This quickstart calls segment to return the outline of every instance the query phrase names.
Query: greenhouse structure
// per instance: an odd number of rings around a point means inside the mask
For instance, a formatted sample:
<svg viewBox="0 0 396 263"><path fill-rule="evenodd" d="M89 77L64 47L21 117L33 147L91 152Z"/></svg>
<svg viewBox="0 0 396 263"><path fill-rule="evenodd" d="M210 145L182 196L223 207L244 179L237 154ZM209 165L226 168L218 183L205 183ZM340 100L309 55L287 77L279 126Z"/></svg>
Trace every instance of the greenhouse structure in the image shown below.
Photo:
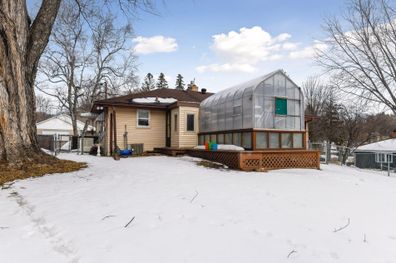
<svg viewBox="0 0 396 263"><path fill-rule="evenodd" d="M301 89L287 76L283 70L278 70L269 74L219 92L202 101L200 105L200 123L199 144L201 145L207 142L212 142L220 144L231 144L239 146L249 150L301 150L306 149L306 134L304 120L304 98Z"/></svg>

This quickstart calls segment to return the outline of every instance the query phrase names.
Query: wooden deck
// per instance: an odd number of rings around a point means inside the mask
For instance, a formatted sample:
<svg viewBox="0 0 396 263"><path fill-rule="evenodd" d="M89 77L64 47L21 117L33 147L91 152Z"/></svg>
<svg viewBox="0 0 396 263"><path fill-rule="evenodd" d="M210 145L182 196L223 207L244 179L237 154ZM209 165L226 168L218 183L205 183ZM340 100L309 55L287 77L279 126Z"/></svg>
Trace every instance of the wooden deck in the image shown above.
<svg viewBox="0 0 396 263"><path fill-rule="evenodd" d="M311 150L280 150L276 151L272 150L264 151L238 151L222 150L212 151L187 148L181 148L163 147L161 148L155 148L153 152L174 156L183 155L187 154L187 155L204 159L224 164L225 165L232 169L247 171L260 171L291 168L303 168L320 169L320 152Z"/></svg>
<svg viewBox="0 0 396 263"><path fill-rule="evenodd" d="M187 151L188 155L224 164L230 168L247 171L261 171L278 169L297 168L303 168L320 169L320 151L305 150L301 150L285 151L287 150L277 151L226 151L224 150L212 151L192 149Z"/></svg>
<svg viewBox="0 0 396 263"><path fill-rule="evenodd" d="M165 147L162 147L158 148L154 148L154 152L163 154L172 156L185 155L188 149L189 150L191 149L187 148L181 148Z"/></svg>

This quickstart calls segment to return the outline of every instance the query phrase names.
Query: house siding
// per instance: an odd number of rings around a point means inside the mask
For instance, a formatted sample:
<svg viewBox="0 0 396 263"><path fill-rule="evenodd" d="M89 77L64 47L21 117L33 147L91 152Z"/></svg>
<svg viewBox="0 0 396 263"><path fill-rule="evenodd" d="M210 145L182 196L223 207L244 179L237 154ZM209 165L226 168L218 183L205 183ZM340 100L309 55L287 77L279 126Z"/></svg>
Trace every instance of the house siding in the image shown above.
<svg viewBox="0 0 396 263"><path fill-rule="evenodd" d="M107 150L110 146L110 114L116 112L117 145L122 149L125 148L124 135L127 130L127 144L135 144L144 143L144 151L150 151L157 147L165 147L165 129L166 115L165 111L155 110L150 110L150 126L146 128L137 127L137 109L114 107L109 109L107 116L107 128L108 126L107 135Z"/></svg>
<svg viewBox="0 0 396 263"><path fill-rule="evenodd" d="M199 108L193 107L179 107L179 144L179 148L193 147L197 146L198 142L199 124ZM194 131L187 131L187 114L194 114Z"/></svg>
<svg viewBox="0 0 396 263"><path fill-rule="evenodd" d="M355 152L355 166L359 168L366 169L381 169L381 164L375 161L375 157L376 153L374 152ZM393 170L395 166L396 168L396 157L395 159L396 154L392 152L393 156L393 161L390 165L390 166ZM387 163L382 164L382 168L386 170L387 168Z"/></svg>

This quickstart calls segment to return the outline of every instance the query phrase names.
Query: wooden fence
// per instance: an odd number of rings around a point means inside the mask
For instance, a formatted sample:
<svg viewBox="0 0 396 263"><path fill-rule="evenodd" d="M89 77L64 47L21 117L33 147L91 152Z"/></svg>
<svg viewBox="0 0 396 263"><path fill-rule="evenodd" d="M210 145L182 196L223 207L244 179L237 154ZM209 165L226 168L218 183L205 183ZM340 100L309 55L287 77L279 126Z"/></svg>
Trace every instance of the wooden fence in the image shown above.
<svg viewBox="0 0 396 263"><path fill-rule="evenodd" d="M221 163L233 169L238 169L246 171L254 171L267 170L291 168L305 168L320 169L320 151L304 150L282 151L227 151L223 150L213 151L193 149L191 150L187 150L187 154L194 157L197 157L208 160Z"/></svg>

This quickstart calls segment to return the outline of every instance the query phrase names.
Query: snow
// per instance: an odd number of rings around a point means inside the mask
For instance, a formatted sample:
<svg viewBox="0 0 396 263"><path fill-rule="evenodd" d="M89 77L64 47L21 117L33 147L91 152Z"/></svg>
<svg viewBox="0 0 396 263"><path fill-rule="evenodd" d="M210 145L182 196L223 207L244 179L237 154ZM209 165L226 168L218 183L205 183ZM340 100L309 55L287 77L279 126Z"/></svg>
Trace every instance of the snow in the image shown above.
<svg viewBox="0 0 396 263"><path fill-rule="evenodd" d="M369 152L373 151L382 152L396 152L396 138L391 138L393 139L389 139L373 143L358 147L355 151L356 152Z"/></svg>
<svg viewBox="0 0 396 263"><path fill-rule="evenodd" d="M218 144L218 148L216 149L221 150L227 150L240 151L244 151L244 149L245 148L234 145ZM205 146L203 145L197 145L199 146L195 146L194 149L205 149Z"/></svg>
<svg viewBox="0 0 396 263"><path fill-rule="evenodd" d="M147 97L143 98L134 98L132 101L136 103L173 103L177 101L177 100L173 98L169 98L153 97Z"/></svg>
<svg viewBox="0 0 396 263"><path fill-rule="evenodd" d="M60 154L62 158L88 162L89 168L80 171L17 181L7 189L0 190L0 248L1 262L90 262L173 262L209 263L228 262L305 262L396 262L396 176L386 177L385 173L331 165L322 165L322 170L295 169L272 171L265 173L211 169L195 165L197 158L160 156L128 158L117 161L107 157L83 156L68 153ZM349 219L351 224L337 232L333 231L346 225Z"/></svg>

